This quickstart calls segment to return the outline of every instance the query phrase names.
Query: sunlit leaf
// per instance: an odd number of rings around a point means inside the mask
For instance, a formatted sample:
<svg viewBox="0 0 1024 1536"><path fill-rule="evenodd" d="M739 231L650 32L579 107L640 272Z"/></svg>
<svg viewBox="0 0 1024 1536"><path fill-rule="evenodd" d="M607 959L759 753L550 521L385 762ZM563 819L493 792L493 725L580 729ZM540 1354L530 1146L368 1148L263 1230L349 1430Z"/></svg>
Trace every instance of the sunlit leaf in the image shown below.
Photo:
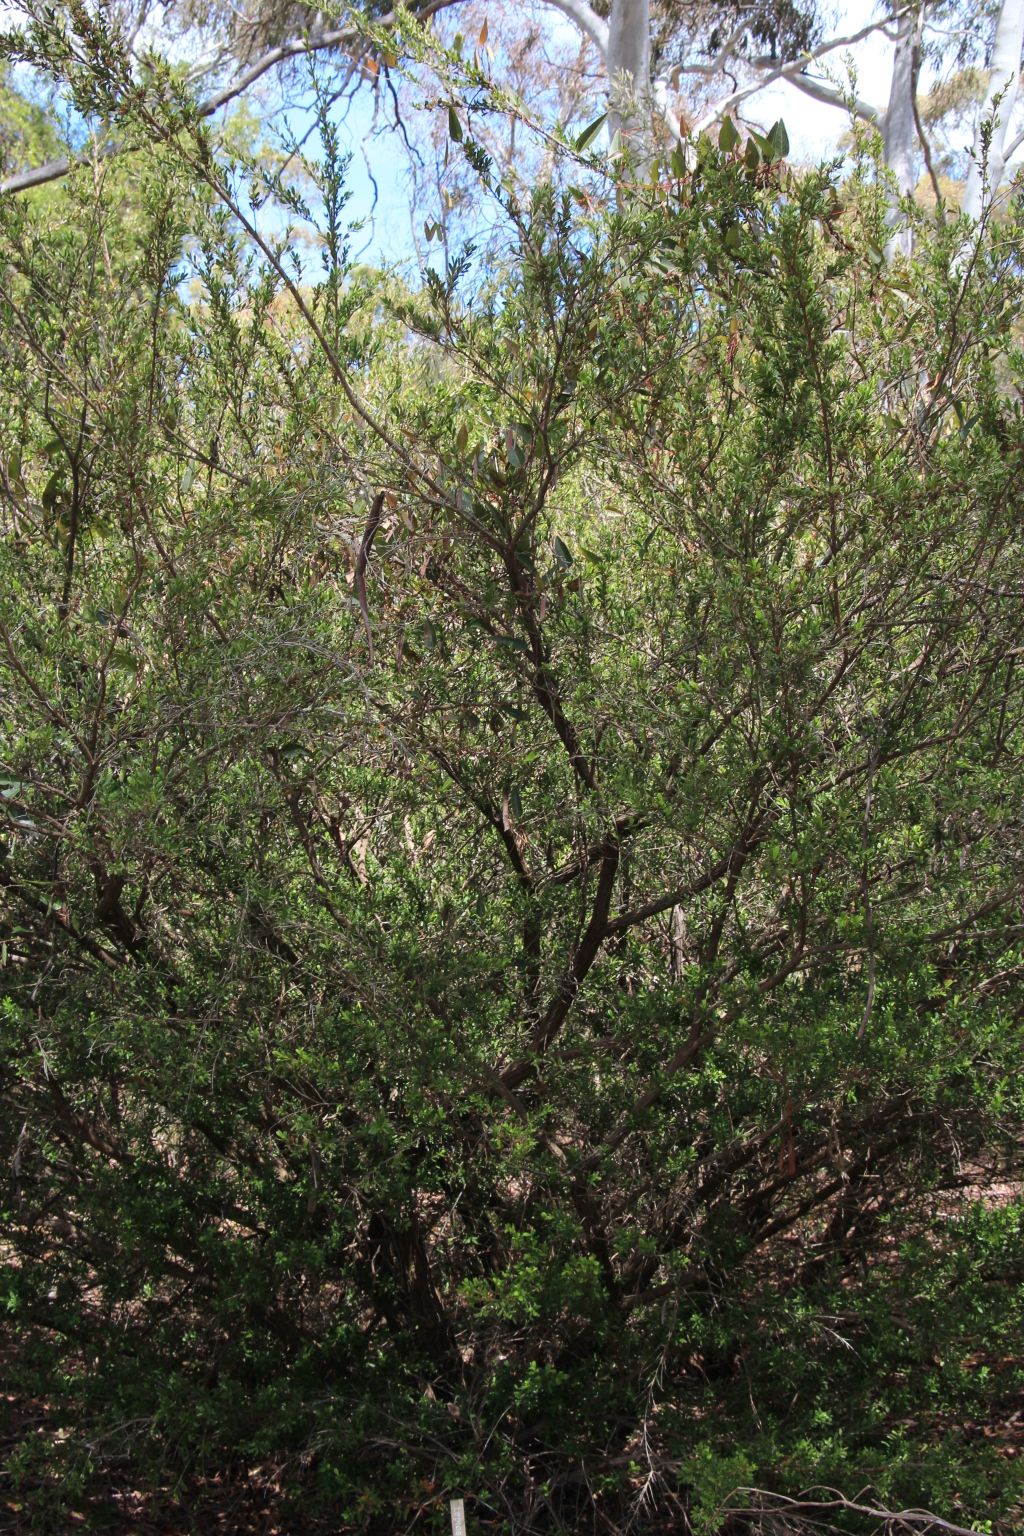
<svg viewBox="0 0 1024 1536"><path fill-rule="evenodd" d="M584 152L596 139L607 120L608 114L606 111L584 128L575 140L575 148L578 153Z"/></svg>
<svg viewBox="0 0 1024 1536"><path fill-rule="evenodd" d="M782 160L789 154L790 144L787 131L783 120L779 118L770 130L767 136L768 140L772 147L774 154L774 159Z"/></svg>
<svg viewBox="0 0 1024 1536"><path fill-rule="evenodd" d="M730 153L741 141L741 137L730 116L726 115L722 123L719 135L719 148L726 153Z"/></svg>

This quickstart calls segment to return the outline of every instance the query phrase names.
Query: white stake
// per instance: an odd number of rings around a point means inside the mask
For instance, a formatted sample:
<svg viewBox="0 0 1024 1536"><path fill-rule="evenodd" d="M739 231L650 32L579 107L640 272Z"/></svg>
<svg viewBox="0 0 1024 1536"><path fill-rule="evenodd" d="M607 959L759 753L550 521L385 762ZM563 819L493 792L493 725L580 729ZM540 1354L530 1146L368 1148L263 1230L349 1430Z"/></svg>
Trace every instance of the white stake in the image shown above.
<svg viewBox="0 0 1024 1536"><path fill-rule="evenodd" d="M465 1510L464 1499L452 1499L450 1504L451 1514L452 1536L466 1536Z"/></svg>

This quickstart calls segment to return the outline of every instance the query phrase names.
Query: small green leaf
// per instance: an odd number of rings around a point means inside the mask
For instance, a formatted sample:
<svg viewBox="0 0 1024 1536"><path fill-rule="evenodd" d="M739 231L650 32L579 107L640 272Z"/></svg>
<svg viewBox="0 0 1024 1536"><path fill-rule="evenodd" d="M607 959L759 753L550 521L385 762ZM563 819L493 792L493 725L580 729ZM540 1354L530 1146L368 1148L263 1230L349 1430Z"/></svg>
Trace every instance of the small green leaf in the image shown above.
<svg viewBox="0 0 1024 1536"><path fill-rule="evenodd" d="M437 643L437 637L436 632L429 618L424 620L423 629L423 640L424 650L429 653L433 652Z"/></svg>
<svg viewBox="0 0 1024 1536"><path fill-rule="evenodd" d="M757 147L760 151L762 157L766 162L771 163L775 158L775 151L774 147L768 138L754 130L750 130L750 138L755 142Z"/></svg>
<svg viewBox="0 0 1024 1536"><path fill-rule="evenodd" d="M617 128L612 139L609 152L609 159L613 160L622 156L622 146L621 131Z"/></svg>
<svg viewBox="0 0 1024 1536"><path fill-rule="evenodd" d="M469 436L467 424L463 423L459 428L456 440L456 444L457 450L460 455L464 453L468 444Z"/></svg>
<svg viewBox="0 0 1024 1536"><path fill-rule="evenodd" d="M744 159L746 165L750 171L756 171L760 162L760 153L753 137L748 138Z"/></svg>
<svg viewBox="0 0 1024 1536"><path fill-rule="evenodd" d="M27 489L22 474L22 458L20 450L16 448L11 454L8 463L7 470L9 483L13 494L20 500L27 498Z"/></svg>
<svg viewBox="0 0 1024 1536"><path fill-rule="evenodd" d="M520 821L523 819L523 809L521 797L518 789L514 785L509 792L509 803L513 816Z"/></svg>
<svg viewBox="0 0 1024 1536"><path fill-rule="evenodd" d="M568 548L557 534L554 539L554 552L557 563L567 569L573 565L573 557Z"/></svg>
<svg viewBox="0 0 1024 1536"><path fill-rule="evenodd" d="M517 470L522 468L524 463L524 456L522 451L517 445L513 445L509 450L507 454L508 462Z"/></svg>
<svg viewBox="0 0 1024 1536"><path fill-rule="evenodd" d="M191 488L195 478L195 465L191 462L187 468L181 482L181 493L186 496Z"/></svg>
<svg viewBox="0 0 1024 1536"><path fill-rule="evenodd" d="M727 230L725 236L725 249L732 251L738 250L740 233L739 227L738 223L733 223Z"/></svg>
<svg viewBox="0 0 1024 1536"><path fill-rule="evenodd" d="M725 153L730 153L740 142L740 135L730 116L726 115L722 124L719 135L719 148Z"/></svg>
<svg viewBox="0 0 1024 1536"><path fill-rule="evenodd" d="M603 113L583 130L575 141L575 148L578 153L584 152L593 142L599 134L607 119L608 113Z"/></svg>
<svg viewBox="0 0 1024 1536"><path fill-rule="evenodd" d="M454 105L450 105L448 114L449 118L449 136L454 142L461 143L463 140L463 130L455 109Z"/></svg>

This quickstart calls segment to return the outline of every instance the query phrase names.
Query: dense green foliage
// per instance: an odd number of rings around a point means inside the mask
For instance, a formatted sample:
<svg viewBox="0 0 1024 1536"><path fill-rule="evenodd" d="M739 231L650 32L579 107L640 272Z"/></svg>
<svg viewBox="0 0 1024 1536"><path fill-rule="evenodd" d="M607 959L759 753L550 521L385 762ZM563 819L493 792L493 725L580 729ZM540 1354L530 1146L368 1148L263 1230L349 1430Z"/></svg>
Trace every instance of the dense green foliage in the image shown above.
<svg viewBox="0 0 1024 1536"><path fill-rule="evenodd" d="M1019 1465L961 1428L1008 1417L1023 1388L1020 1205L992 1191L1016 1169L1022 1140L1022 429L1015 331L1022 231L1010 222L959 271L962 231L922 231L913 265L882 266L885 200L867 161L841 186L834 168L798 179L703 146L696 170L622 187L612 208L593 193L494 194L509 240L501 269L476 277L468 260L415 292L346 263L339 160L324 126L322 280L298 282L286 246L247 237L247 169L218 167L183 137L47 197L0 204L2 950L2 1117L8 1323L23 1384L61 1376L73 1431L62 1449L24 1442L11 1463L22 1501L82 1498L105 1426L129 1424L138 1466L293 1456L292 1490L348 1522L391 1531L464 1491L475 1519L568 1526L686 1507L703 1526L738 1485L795 1493L815 1483L934 1509L964 1524L1020 1516Z"/></svg>

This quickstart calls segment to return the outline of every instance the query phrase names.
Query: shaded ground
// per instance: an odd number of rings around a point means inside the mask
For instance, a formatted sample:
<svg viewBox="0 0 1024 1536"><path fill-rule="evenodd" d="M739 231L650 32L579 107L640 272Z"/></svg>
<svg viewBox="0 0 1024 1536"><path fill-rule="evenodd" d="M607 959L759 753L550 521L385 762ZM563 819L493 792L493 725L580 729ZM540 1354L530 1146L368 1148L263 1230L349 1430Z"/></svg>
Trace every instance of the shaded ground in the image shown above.
<svg viewBox="0 0 1024 1536"><path fill-rule="evenodd" d="M325 1536L355 1527L342 1525L337 1513L314 1514L295 1508L294 1497L298 1469L295 1464L232 1465L209 1477L184 1476L155 1485L136 1486L139 1480L130 1451L107 1451L101 1446L74 1442L60 1413L48 1400L3 1393L0 1406L0 1532L21 1535L37 1528L52 1495L50 1480L38 1473L12 1474L11 1459L20 1460L19 1450L36 1439L80 1452L82 1472L89 1461L95 1470L80 1494L58 1517L67 1531L104 1530L120 1536L296 1536ZM923 1444L957 1431L966 1443L984 1442L1008 1463L1024 1457L1024 1400L1009 1417L957 1423L941 1415L902 1426L921 1434ZM682 1530L679 1520L654 1519L644 1528L652 1533ZM421 1527L421 1517L441 1508L441 1501L428 1497L408 1528ZM477 1515L472 1523L479 1529L487 1528Z"/></svg>
<svg viewBox="0 0 1024 1536"><path fill-rule="evenodd" d="M79 1445L83 1473L90 1461L96 1470L79 1497L58 1516L69 1530L104 1530L126 1536L217 1536L229 1532L236 1536L315 1536L340 1530L337 1517L311 1518L292 1509L280 1486L284 1468L271 1464L254 1467L233 1466L209 1478L186 1476L154 1486L137 1486L137 1472L130 1451L104 1451L104 1446ZM6 1391L0 1399L0 1532L22 1534L38 1527L43 1506L50 1502L49 1479L30 1471L20 1479L10 1465L24 1446L37 1438L54 1446L63 1442L69 1450L74 1444L60 1413L47 1399L21 1397Z"/></svg>
<svg viewBox="0 0 1024 1536"><path fill-rule="evenodd" d="M303 1491L313 1493L317 1471L313 1457L296 1455L249 1465L236 1456L205 1477L192 1471L174 1474L174 1451L147 1444L148 1419L104 1429L101 1438L91 1438L81 1410L55 1386L51 1396L31 1394L17 1385L33 1379L15 1331L0 1327L0 1534L100 1529L121 1536L330 1536L357 1529L371 1536L407 1536L448 1523L441 1488L424 1483L421 1503L400 1522L382 1514L344 1523L340 1510L302 1508ZM1005 1466L1008 1481L1024 1463L1024 1391L1014 1395L1013 1381L1024 1379L1020 1348L1000 1352L980 1347L963 1356L962 1366L991 1380L993 1406L989 1415L974 1417L928 1406L927 1393L920 1394L921 1412L891 1414L880 1431L880 1442L900 1434L925 1450L952 1441L985 1458L990 1468ZM965 1205L977 1201L990 1208L1003 1208L1021 1198L1021 1184L979 1164L964 1167L956 1190L935 1195L927 1208L926 1232L960 1221ZM754 1311L764 1312L771 1296L799 1286L824 1218L816 1217L782 1240L749 1294ZM672 1474L678 1463L663 1463L678 1492L672 1513L650 1510L642 1529L650 1536L687 1531L688 1494ZM813 1527L806 1521L752 1520L746 1515L725 1521L729 1536L807 1536ZM600 1509L599 1494L589 1506L586 1530L622 1533L619 1507ZM897 1234L876 1235L872 1263L896 1272L902 1265ZM828 1318L832 1325L856 1336L859 1323L856 1311ZM990 1536L1007 1536L1022 1528L1012 1521L992 1520ZM600 1457L579 1471L581 1483L601 1477ZM702 1378L713 1362L702 1356L690 1359L691 1370ZM1024 1277L1013 1269L999 1278L1002 1287L1019 1287ZM489 1528L481 1510L472 1510L472 1529L482 1533ZM68 1355L61 1363L72 1379L84 1362ZM852 1266L847 1284L852 1295L860 1283ZM897 1527L905 1536L922 1527ZM639 1498L643 1478L632 1489Z"/></svg>

